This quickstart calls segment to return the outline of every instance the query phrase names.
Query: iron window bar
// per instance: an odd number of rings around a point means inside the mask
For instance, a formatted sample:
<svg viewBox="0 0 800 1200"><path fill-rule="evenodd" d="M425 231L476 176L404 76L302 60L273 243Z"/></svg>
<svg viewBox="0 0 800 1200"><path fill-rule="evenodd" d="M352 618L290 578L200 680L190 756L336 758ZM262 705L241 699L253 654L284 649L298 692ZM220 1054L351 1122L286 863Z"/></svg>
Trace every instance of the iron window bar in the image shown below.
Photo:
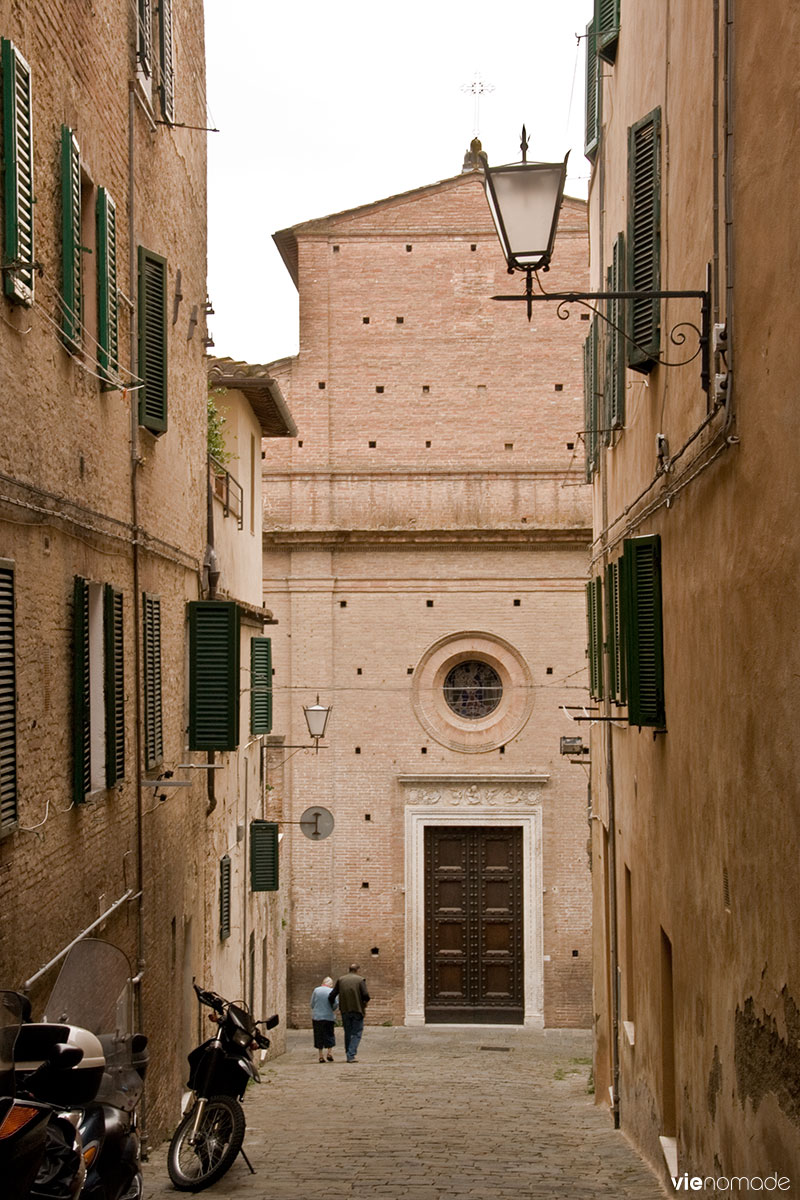
<svg viewBox="0 0 800 1200"><path fill-rule="evenodd" d="M213 494L222 502L224 517L233 516L237 519L238 530L243 530L243 488L227 470L223 464L212 455L209 455L209 476Z"/></svg>

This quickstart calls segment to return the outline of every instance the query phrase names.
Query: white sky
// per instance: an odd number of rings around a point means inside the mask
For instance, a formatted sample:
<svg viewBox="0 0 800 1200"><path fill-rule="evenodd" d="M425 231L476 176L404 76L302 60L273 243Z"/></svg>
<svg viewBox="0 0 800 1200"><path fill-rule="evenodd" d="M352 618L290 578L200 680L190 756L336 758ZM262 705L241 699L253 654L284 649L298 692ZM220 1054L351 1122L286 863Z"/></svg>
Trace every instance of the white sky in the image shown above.
<svg viewBox="0 0 800 1200"><path fill-rule="evenodd" d="M297 352L297 294L270 235L290 225L377 200L458 174L474 131L474 97L462 89L478 76L494 89L481 97L479 133L491 164L519 161L519 133L524 120L530 141L528 160L557 160L571 149L567 192L585 197L589 166L583 155L585 45L575 43L592 16L592 0L295 0L205 0L209 117L221 132L209 134L209 293L216 313L208 319L217 354L260 364Z"/></svg>

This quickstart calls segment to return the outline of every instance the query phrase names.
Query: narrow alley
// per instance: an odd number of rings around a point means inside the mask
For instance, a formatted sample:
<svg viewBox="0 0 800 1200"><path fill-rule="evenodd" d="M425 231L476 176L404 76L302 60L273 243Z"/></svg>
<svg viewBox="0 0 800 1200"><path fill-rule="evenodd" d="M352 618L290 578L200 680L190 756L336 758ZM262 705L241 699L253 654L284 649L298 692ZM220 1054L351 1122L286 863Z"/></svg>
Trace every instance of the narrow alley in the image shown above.
<svg viewBox="0 0 800 1200"><path fill-rule="evenodd" d="M334 1064L319 1065L309 1031L290 1031L287 1053L264 1066L262 1087L252 1090L245 1104L248 1127L244 1146L257 1174L250 1175L242 1157L207 1194L217 1200L321 1200L325 1197L395 1200L550 1200L610 1197L616 1200L652 1200L667 1193L589 1093L591 1042L588 1032L575 1030L535 1030L519 1027L367 1027L356 1064L345 1064L339 1029ZM144 1200L165 1200L176 1195L167 1177L165 1144L153 1150L144 1170Z"/></svg>

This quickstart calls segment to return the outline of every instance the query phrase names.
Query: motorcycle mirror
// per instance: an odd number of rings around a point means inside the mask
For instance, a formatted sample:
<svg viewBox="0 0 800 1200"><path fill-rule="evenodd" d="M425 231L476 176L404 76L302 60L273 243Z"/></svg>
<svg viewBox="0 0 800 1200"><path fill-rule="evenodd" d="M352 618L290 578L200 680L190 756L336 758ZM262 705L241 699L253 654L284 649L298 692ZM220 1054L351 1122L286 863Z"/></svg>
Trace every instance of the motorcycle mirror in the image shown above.
<svg viewBox="0 0 800 1200"><path fill-rule="evenodd" d="M279 1024L280 1020L279 1016L276 1014L266 1020L264 1024L267 1029L273 1029Z"/></svg>

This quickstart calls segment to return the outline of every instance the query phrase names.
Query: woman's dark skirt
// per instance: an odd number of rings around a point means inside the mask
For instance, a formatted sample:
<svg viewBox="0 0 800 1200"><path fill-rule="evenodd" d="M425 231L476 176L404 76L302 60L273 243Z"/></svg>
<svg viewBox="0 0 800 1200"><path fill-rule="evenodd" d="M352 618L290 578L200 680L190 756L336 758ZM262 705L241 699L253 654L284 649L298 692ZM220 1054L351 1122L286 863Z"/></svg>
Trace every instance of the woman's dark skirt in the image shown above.
<svg viewBox="0 0 800 1200"><path fill-rule="evenodd" d="M335 1032L334 1021L320 1020L312 1020L314 1043L314 1047L319 1050L324 1049L329 1049L335 1047Z"/></svg>

